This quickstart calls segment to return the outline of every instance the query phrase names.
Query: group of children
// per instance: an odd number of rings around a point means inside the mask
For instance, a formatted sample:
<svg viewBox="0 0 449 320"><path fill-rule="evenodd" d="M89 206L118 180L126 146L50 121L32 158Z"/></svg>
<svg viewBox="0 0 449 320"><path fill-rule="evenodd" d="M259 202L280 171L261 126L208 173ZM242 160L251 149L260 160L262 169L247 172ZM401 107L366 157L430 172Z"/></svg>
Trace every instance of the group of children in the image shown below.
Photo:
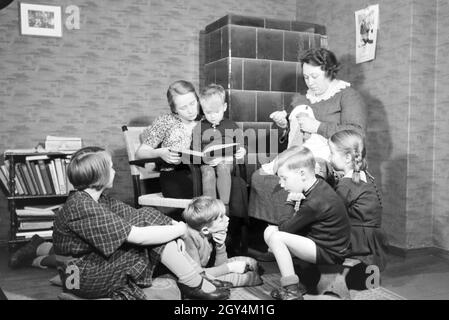
<svg viewBox="0 0 449 320"><path fill-rule="evenodd" d="M197 299L229 299L231 287L260 285L262 281L260 267L255 259L248 257L234 257L229 259L226 252L226 242L229 219L229 198L231 183L232 158L244 158L246 151L242 146L232 157L224 157L202 165L204 195L193 199L183 213L183 221L176 221L151 208L136 209L108 196L103 192L112 187L115 174L110 154L100 147L85 147L74 154L67 169L68 178L76 190L70 194L62 209L56 215L53 236L53 247L36 238L13 255L10 262L12 267L28 264L48 266L56 263L47 257L36 258L39 253L54 253L70 258L65 260L64 267L72 266L79 270L80 286L73 292L85 298L111 297L118 299L145 299L145 288L150 286L159 261L177 277L179 289L184 298ZM331 154L331 163L335 171L341 174L335 189L315 174L316 162L312 152L305 147L290 147L275 159L274 171L280 179L280 186L290 193L289 199L295 208L294 213L279 218L278 225L268 226L263 233L265 241L275 256L281 275L281 286L272 292L273 298L283 300L301 300L307 290L295 272L292 256L313 264L339 264L349 256L368 264L376 264L382 270L385 265L385 238L380 228L382 208L380 195L367 169L364 139L358 132L345 130L334 134L328 141ZM237 129L237 124L222 117L227 108L224 89L217 85L209 85L199 96L205 117L193 131L193 135L200 134L201 148L211 142L210 137L202 139L205 129L217 130L226 138L229 129Z"/></svg>

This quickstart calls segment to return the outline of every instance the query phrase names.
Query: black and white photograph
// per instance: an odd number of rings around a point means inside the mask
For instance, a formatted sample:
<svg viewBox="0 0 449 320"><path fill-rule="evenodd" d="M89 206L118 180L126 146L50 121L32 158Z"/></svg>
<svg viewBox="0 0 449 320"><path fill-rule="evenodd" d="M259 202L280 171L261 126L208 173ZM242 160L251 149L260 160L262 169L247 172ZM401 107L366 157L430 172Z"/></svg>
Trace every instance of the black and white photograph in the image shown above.
<svg viewBox="0 0 449 320"><path fill-rule="evenodd" d="M449 6L446 0L312 0L24 0L0 1L0 300L66 301L148 300L144 307L165 319L188 319L253 318L286 319L310 306L312 313L321 315L322 310L347 316L358 305L366 312L385 312L383 306L368 307L365 301L377 301L409 310L416 300L449 300L449 89Z"/></svg>

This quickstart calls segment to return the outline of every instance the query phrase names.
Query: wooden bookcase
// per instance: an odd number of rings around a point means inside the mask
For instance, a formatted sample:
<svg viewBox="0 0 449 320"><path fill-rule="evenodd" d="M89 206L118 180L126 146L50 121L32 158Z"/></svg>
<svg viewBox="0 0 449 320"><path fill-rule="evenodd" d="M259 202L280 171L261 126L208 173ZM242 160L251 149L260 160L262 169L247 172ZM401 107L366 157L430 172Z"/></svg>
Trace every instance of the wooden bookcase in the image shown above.
<svg viewBox="0 0 449 320"><path fill-rule="evenodd" d="M64 203L70 190L70 186L65 171L68 160L73 152L30 152L18 150L7 150L4 154L4 159L8 164L8 170L9 174L8 181L8 190L4 190L7 194L8 208L10 216L10 231L8 244L11 251L22 243L29 241L31 237L24 237L20 236L20 232L37 232L45 230L52 230L52 228L21 230L18 227L26 220L27 222L48 221L53 220L48 217L37 216L19 217L16 210L22 209L26 206L50 206ZM23 172L16 172L16 170L21 171L20 167L27 162L35 161L38 163L40 157L47 160L42 160L44 164L48 165L48 177L53 188L49 188L47 184L43 183L43 173L37 174L38 167L36 165L34 175L31 172L31 179L35 179L31 183L34 187L30 186L30 180L22 176L20 180L18 175L23 175ZM58 181L58 187L53 186L56 184L50 172L50 163L54 163L60 161L59 175L55 175ZM51 234L43 238L51 240ZM65 183L65 190L59 184ZM18 188L22 189L19 194ZM63 177L60 178L61 173L63 173ZM16 186L17 182L21 186ZM26 184L25 188L22 183ZM61 161L55 159L62 159Z"/></svg>

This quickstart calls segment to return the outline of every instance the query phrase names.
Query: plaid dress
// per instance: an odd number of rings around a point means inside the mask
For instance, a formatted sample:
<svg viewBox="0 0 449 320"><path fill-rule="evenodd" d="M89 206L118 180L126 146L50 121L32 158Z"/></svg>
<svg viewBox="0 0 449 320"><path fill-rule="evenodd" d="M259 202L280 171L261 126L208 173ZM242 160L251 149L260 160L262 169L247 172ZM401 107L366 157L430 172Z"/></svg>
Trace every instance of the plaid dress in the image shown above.
<svg viewBox="0 0 449 320"><path fill-rule="evenodd" d="M93 200L89 194L83 191L75 191L70 194L64 206L56 215L54 224L53 241L56 254L75 257L68 264L74 264L79 269L80 281L80 287L72 292L81 297L90 298L108 297L114 299L146 299L142 288L151 286L153 272L160 259L164 245L140 247L126 242L132 226L165 225L170 224L172 220L158 211L149 207L137 209L103 194L97 202Z"/></svg>

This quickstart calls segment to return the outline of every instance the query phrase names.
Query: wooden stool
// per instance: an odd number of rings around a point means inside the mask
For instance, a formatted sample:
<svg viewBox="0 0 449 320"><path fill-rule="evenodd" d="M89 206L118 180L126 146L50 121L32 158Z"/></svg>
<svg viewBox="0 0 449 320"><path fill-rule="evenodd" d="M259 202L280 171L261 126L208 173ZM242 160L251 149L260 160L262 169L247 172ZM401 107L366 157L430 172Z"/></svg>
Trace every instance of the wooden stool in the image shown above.
<svg viewBox="0 0 449 320"><path fill-rule="evenodd" d="M342 265L319 265L317 266L321 274L320 279L317 285L317 290L318 294L332 293L335 294L342 299L349 300L351 299L349 290L346 284L346 277L349 272L351 268L360 263L360 260L350 259L346 258Z"/></svg>

